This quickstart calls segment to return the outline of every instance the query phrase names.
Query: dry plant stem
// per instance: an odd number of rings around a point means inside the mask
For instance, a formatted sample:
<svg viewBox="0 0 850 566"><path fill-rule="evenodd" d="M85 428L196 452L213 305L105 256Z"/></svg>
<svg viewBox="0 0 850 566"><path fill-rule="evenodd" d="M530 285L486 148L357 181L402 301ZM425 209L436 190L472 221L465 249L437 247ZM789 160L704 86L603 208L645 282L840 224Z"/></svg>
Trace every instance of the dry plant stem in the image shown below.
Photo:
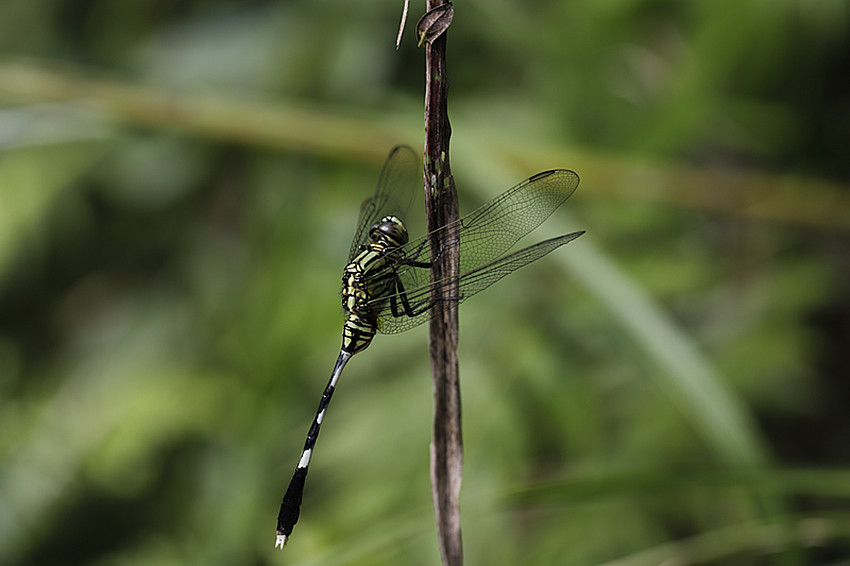
<svg viewBox="0 0 850 566"><path fill-rule="evenodd" d="M462 566L462 550L459 505L462 465L461 410L457 352L458 334L457 307L440 310L430 321L430 349L434 397L433 436L431 447L431 471L432 491L441 555L444 566ZM451 131L447 113L447 80L445 68L446 33L426 44L426 96L425 115L426 135L424 163L427 221L429 232L458 219L457 197L449 162L449 140ZM431 247L434 264L431 271L432 281L446 277L458 278L458 263L457 246L444 246L445 242L432 240ZM427 2L430 10L444 3L440 0ZM447 291L447 296L457 296L457 285Z"/></svg>

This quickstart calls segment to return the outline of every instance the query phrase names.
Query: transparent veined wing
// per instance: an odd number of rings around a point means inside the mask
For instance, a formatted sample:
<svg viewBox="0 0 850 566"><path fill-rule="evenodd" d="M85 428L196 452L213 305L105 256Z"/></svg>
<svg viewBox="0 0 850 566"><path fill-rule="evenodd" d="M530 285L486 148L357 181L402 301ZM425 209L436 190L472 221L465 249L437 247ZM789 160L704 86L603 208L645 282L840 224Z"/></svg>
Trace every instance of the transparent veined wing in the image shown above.
<svg viewBox="0 0 850 566"><path fill-rule="evenodd" d="M464 277L471 273L477 273L476 277L466 280L466 285L475 286L488 279L481 271L483 267L494 262L524 236L536 228L574 193L579 182L578 175L567 169L556 169L536 174L508 190L454 223L437 230L442 247L460 246L460 284L464 285ZM420 304L432 290L438 291L447 286L447 281L431 284L429 269L408 264L430 262L430 243L427 235L410 242L403 248L402 259L396 267L396 274L408 297L414 294ZM428 318L417 315L418 322L406 321L390 312L390 302L376 296L371 307L379 311L379 331L386 333L400 332L423 322ZM471 296L470 287L462 297Z"/></svg>
<svg viewBox="0 0 850 566"><path fill-rule="evenodd" d="M438 230L442 247L460 246L459 297L446 297L440 293L450 284L448 280L431 283L428 268L409 265L430 261L429 241L426 235L407 244L403 249L402 258L394 268L408 303L413 306L414 316L398 316L397 310L401 297L375 297L372 307L378 313L379 330L384 333L400 332L426 321L429 314L417 312L417 308L438 307L441 302L461 301L482 290L511 272L545 255L557 247L575 239L581 232L546 241L500 258L507 251L520 239L538 226L573 194L579 183L578 175L568 170L551 170L534 175L452 224ZM396 312L391 309L395 300Z"/></svg>
<svg viewBox="0 0 850 566"><path fill-rule="evenodd" d="M360 250L361 245L368 243L369 231L372 225L380 221L384 216L395 215L407 224L409 216L424 216L423 207L413 206L417 199L424 200L422 170L417 156L410 146L399 145L391 150L381 172L374 195L362 202L354 238L352 242L348 258L350 262Z"/></svg>
<svg viewBox="0 0 850 566"><path fill-rule="evenodd" d="M457 227L450 226L446 228L447 236L443 241L451 241L453 234L459 234L460 256L460 273L464 273L491 261L504 254L520 239L536 228L544 221L574 193L579 183L579 176L571 170L550 170L532 176L460 219Z"/></svg>

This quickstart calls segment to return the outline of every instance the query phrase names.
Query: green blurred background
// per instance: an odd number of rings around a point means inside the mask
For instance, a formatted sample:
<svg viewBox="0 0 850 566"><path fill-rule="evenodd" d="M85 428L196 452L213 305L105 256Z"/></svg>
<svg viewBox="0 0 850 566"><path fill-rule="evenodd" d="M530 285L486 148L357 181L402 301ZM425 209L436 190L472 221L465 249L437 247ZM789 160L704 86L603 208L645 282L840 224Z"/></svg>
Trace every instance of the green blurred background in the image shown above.
<svg viewBox="0 0 850 566"><path fill-rule="evenodd" d="M215 0L2 0L0 15L0 565L439 565L429 483L431 390L426 329L378 339L346 369L313 460L300 522L284 552L272 549L277 509L341 341L340 278L361 200L372 192L382 161L393 144L422 145L423 50L415 48L412 27L425 8L414 2L402 48L394 49L402 2ZM588 235L463 304L460 349L466 453L462 507L466 563L547 565L850 564L850 38L850 5L844 0L458 1L448 41L453 167L465 212L539 170L567 166L583 177L578 192L532 239L584 228Z"/></svg>

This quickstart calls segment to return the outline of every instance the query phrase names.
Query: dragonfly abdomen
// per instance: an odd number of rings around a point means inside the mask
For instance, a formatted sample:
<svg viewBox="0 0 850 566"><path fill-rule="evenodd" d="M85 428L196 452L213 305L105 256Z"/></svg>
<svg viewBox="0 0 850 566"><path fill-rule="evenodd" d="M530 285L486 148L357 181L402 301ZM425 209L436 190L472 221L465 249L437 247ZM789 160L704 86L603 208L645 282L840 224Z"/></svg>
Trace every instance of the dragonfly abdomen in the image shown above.
<svg viewBox="0 0 850 566"><path fill-rule="evenodd" d="M343 343L341 349L345 352L352 354L357 353L367 348L377 331L376 322L364 320L356 314L352 314L346 319L343 329Z"/></svg>

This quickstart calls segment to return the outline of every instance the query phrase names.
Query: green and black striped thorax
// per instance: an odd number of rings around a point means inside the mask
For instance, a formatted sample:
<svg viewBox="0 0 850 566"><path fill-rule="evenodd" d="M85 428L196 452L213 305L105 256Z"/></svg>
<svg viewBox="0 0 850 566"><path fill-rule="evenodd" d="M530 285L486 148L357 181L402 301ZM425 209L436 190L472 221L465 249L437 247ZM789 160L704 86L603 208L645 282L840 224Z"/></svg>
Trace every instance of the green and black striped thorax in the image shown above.
<svg viewBox="0 0 850 566"><path fill-rule="evenodd" d="M361 250L344 269L342 281L342 303L347 316L343 332L343 350L352 353L360 352L368 346L377 331L377 318L384 301L375 301L375 299L389 295L394 287L394 264L398 261L399 249L409 241L408 233L402 221L396 216L388 216L372 226L369 232L369 243L361 246Z"/></svg>

